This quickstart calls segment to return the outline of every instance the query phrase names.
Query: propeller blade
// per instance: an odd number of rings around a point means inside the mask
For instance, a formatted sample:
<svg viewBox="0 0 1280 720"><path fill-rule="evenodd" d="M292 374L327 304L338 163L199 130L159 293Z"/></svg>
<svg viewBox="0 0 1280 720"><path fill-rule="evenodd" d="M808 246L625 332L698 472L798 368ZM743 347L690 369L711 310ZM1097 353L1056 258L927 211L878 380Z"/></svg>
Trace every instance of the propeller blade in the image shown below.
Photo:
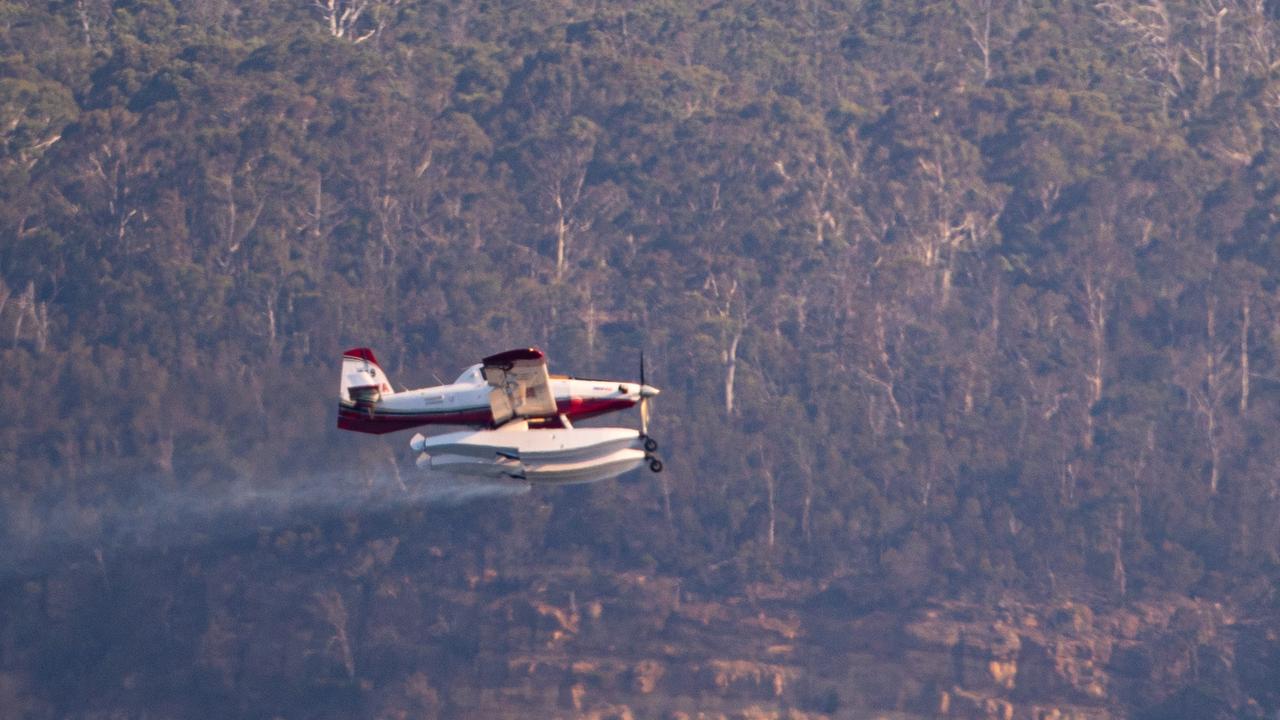
<svg viewBox="0 0 1280 720"><path fill-rule="evenodd" d="M649 416L648 397L645 391L646 386L644 352L642 348L640 355L640 392L641 398L640 403L641 425L641 434L647 437L647 431Z"/></svg>

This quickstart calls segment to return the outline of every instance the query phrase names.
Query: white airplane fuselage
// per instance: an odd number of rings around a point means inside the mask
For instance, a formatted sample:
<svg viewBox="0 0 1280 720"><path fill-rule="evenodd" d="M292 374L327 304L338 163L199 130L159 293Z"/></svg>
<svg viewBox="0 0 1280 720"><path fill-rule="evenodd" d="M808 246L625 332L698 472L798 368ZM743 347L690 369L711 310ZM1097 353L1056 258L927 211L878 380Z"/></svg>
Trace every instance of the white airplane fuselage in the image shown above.
<svg viewBox="0 0 1280 720"><path fill-rule="evenodd" d="M340 403L338 425L343 429L379 434L425 425L456 425L476 427L492 427L492 417L489 399L491 387L485 382L477 365L470 368L451 384L391 393L383 390L376 402L364 403L348 401ZM575 421L633 407L642 399L641 384L553 376L549 381L556 405L557 413Z"/></svg>

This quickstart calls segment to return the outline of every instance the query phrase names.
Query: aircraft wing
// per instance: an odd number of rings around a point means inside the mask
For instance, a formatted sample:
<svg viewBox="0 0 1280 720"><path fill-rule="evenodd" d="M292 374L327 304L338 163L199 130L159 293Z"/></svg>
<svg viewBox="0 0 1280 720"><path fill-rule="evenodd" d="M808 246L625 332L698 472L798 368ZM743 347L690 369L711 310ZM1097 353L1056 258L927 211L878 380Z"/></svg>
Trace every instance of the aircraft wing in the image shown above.
<svg viewBox="0 0 1280 720"><path fill-rule="evenodd" d="M490 403L494 425L500 425L514 418L554 417L557 412L556 402L552 393L545 355L538 348L524 348L511 350L484 358L481 372L492 389L490 393Z"/></svg>

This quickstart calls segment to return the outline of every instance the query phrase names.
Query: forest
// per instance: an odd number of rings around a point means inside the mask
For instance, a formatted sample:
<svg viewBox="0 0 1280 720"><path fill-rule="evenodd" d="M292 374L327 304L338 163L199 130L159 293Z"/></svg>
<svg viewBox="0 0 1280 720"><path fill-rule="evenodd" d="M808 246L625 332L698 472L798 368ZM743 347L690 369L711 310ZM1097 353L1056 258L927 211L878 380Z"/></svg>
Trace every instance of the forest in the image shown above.
<svg viewBox="0 0 1280 720"><path fill-rule="evenodd" d="M69 652L72 635L39 636L54 596L48 540L122 533L115 519L160 493L216 497L232 488L276 489L303 477L396 493L428 482L413 467L405 436L353 437L334 428L339 358L344 347L372 346L395 383L414 387L446 381L487 353L533 344L547 350L553 372L634 380L644 352L667 472L424 511L333 518L290 533L322 565L334 536L438 549L446 586L491 568L517 592L535 565L669 576L705 598L735 597L754 584L817 580L855 613L943 600L1079 602L1099 610L1169 595L1222 601L1250 617L1277 617L1280 548L1280 5L1270 0L730 0L536 0L0 0L0 481L1 607L41 606L0 621L0 695L58 717L77 713L101 672L84 665L55 681L38 670ZM172 657L209 647L213 623L234 637L235 603L217 611L212 589ZM196 537L171 559L175 573L254 546L249 530L233 551ZM314 602L331 622L369 578L341 577ZM152 606L152 587L116 583L111 608ZM359 693L359 664L348 651L338 670ZM243 686L230 682L198 697L241 697ZM93 542L76 557L94 564Z"/></svg>

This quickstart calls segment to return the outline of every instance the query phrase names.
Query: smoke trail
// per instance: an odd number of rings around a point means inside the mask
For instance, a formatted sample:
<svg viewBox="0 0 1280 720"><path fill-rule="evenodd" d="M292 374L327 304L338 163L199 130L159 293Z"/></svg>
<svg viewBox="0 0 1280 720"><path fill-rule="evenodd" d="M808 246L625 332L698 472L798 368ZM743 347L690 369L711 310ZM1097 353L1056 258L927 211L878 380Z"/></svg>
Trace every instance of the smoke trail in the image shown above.
<svg viewBox="0 0 1280 720"><path fill-rule="evenodd" d="M51 505L6 505L0 512L6 522L0 536L8 547L0 556L0 580L37 572L73 558L88 558L101 549L142 549L181 546L197 542L253 535L264 529L329 520L344 515L361 515L434 506L458 506L478 500L510 498L530 492L528 483L475 480L433 473L419 475L408 486L391 476L357 480L340 472L302 477L272 479L238 478L216 487L163 489L161 483L139 483L144 489L124 501L109 498L86 504L66 497Z"/></svg>

